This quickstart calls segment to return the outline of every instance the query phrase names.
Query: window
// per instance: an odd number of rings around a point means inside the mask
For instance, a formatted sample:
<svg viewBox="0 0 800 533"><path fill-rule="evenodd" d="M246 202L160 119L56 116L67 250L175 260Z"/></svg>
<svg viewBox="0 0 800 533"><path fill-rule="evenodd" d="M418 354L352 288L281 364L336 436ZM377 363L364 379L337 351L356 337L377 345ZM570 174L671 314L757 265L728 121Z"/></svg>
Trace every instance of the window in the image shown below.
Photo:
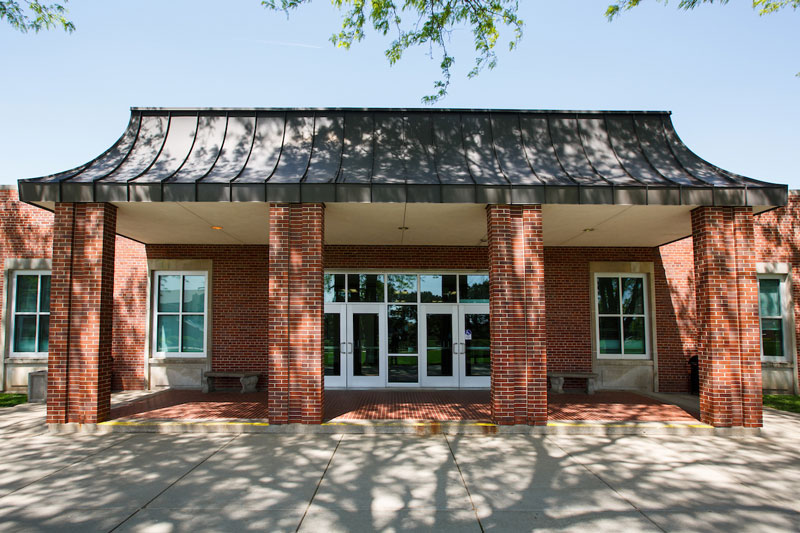
<svg viewBox="0 0 800 533"><path fill-rule="evenodd" d="M648 342L647 297L646 276L637 274L597 274L595 278L596 310L596 328L597 350L599 358L645 359L649 358Z"/></svg>
<svg viewBox="0 0 800 533"><path fill-rule="evenodd" d="M761 348L762 358L773 361L784 361L788 359L786 333L788 329L785 315L786 309L785 303L788 297L785 276L775 275L759 276L759 307L761 338Z"/></svg>
<svg viewBox="0 0 800 533"><path fill-rule="evenodd" d="M12 335L11 356L46 357L48 352L49 321L50 307L50 287L51 277L49 271L18 271L13 274L12 321Z"/></svg>
<svg viewBox="0 0 800 533"><path fill-rule="evenodd" d="M155 272L154 322L154 353L159 356L205 356L206 349L207 299L207 272Z"/></svg>
<svg viewBox="0 0 800 533"><path fill-rule="evenodd" d="M489 303L489 276L485 274L417 274L399 273L381 274L325 273L323 282L324 302L329 303L400 303L404 304L425 303Z"/></svg>

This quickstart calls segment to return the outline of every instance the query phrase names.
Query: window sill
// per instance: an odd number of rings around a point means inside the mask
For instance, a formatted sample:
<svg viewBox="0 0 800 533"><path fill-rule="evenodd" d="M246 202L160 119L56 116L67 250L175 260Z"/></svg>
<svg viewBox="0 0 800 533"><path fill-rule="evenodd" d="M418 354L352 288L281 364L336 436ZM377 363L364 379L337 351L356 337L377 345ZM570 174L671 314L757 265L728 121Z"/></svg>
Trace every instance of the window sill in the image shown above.
<svg viewBox="0 0 800 533"><path fill-rule="evenodd" d="M17 355L10 355L5 360L6 364L29 365L33 364L38 365L47 364L48 360L48 356L46 355L41 356Z"/></svg>
<svg viewBox="0 0 800 533"><path fill-rule="evenodd" d="M637 357L612 357L598 355L597 358L598 363L618 365L653 365L653 360L649 356Z"/></svg>
<svg viewBox="0 0 800 533"><path fill-rule="evenodd" d="M157 366L160 365L191 364L191 365L204 364L208 363L208 358L204 356L173 356L169 357L153 357L148 360L149 364Z"/></svg>
<svg viewBox="0 0 800 533"><path fill-rule="evenodd" d="M762 358L761 365L762 363L762 368L793 368L793 364L789 360L782 358L778 359L778 358L773 359L771 358Z"/></svg>

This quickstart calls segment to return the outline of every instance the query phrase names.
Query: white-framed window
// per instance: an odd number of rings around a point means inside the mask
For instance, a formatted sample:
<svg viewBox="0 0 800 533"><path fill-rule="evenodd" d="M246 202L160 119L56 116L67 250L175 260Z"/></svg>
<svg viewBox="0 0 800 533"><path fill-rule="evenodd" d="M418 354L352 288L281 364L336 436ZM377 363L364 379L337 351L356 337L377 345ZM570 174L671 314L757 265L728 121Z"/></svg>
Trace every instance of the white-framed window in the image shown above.
<svg viewBox="0 0 800 533"><path fill-rule="evenodd" d="M11 345L10 350L12 357L47 357L48 353L49 320L50 310L50 289L51 275L50 271L14 271L12 279Z"/></svg>
<svg viewBox="0 0 800 533"><path fill-rule="evenodd" d="M158 357L202 357L206 355L208 293L207 271L156 271L154 275L153 320L153 354Z"/></svg>
<svg viewBox="0 0 800 533"><path fill-rule="evenodd" d="M595 305L595 333L598 358L605 359L650 359L649 340L649 318L648 287L646 275L631 273L596 273L594 277Z"/></svg>
<svg viewBox="0 0 800 533"><path fill-rule="evenodd" d="M763 360L779 362L788 361L791 338L788 317L789 290L786 276L778 274L758 275L759 289L759 307L761 356Z"/></svg>

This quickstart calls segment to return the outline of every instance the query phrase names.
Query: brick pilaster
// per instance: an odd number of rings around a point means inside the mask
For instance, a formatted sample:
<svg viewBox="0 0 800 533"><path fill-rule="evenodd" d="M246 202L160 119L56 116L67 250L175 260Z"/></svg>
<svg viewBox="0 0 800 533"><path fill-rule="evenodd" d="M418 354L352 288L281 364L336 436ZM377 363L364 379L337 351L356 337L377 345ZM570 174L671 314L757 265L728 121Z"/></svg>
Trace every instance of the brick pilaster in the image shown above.
<svg viewBox="0 0 800 533"><path fill-rule="evenodd" d="M700 367L700 404L702 421L717 427L760 427L762 422L758 303L758 289L755 266L753 218L750 207L702 207L692 211L692 219L698 336L697 349Z"/></svg>
<svg viewBox="0 0 800 533"><path fill-rule="evenodd" d="M56 203L54 224L49 345L47 419L48 423L97 423L107 419L110 411L112 328L116 209L113 205L92 203L84 204Z"/></svg>
<svg viewBox="0 0 800 533"><path fill-rule="evenodd" d="M495 422L501 424L523 424L542 425L547 423L547 381L544 261L542 238L542 214L540 205L522 206L490 205L487 210L490 288L490 321L492 366L491 393L492 416Z"/></svg>
<svg viewBox="0 0 800 533"><path fill-rule="evenodd" d="M320 424L323 416L323 364L322 360L323 308L323 241L324 207L319 204L271 204L269 217L270 233L269 258L269 346L268 403L270 422L275 424L290 423Z"/></svg>

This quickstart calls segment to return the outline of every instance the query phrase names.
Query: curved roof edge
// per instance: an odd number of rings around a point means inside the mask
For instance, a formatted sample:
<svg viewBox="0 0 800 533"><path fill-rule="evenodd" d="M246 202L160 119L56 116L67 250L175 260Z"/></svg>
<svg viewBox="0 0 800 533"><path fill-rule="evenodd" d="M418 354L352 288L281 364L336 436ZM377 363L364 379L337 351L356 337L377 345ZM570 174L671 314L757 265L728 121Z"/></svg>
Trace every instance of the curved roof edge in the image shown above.
<svg viewBox="0 0 800 533"><path fill-rule="evenodd" d="M300 108L132 108L130 122L120 138L100 156L77 168L49 176L19 180L20 199L29 202L239 202L382 202L556 204L688 205L773 207L787 204L788 186L748 178L722 169L700 158L680 140L667 111L569 111L523 110Z"/></svg>

